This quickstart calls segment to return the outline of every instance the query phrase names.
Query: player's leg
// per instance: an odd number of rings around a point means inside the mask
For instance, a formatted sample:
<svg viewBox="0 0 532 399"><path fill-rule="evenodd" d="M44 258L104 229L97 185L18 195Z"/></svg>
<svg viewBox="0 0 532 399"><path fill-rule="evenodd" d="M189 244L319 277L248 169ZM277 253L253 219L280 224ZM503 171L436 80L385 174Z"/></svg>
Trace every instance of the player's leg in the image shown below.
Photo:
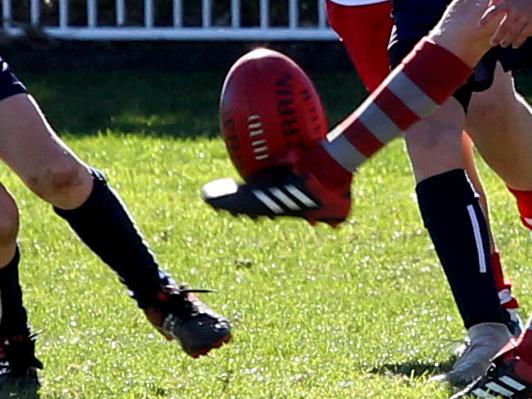
<svg viewBox="0 0 532 399"><path fill-rule="evenodd" d="M490 166L503 180L516 197L521 218L524 225L532 230L532 158L530 154L532 150L532 112L530 107L526 102L515 90L511 74L503 71L498 64L493 85L487 91L475 94L471 103L471 109L475 111L471 115L468 121L468 125L475 143L481 154Z"/></svg>
<svg viewBox="0 0 532 399"><path fill-rule="evenodd" d="M391 2L385 2L364 6L344 6L328 1L327 3L329 18L331 25L339 35L363 81L370 90L375 89L384 78L390 68L385 65L388 61L388 36L391 32L393 23L391 16ZM480 197L480 202L485 214L490 238L490 251L496 280L496 284L502 304L512 314L515 333L520 333L519 320L516 314L517 302L511 295L511 284L504 280L499 255L495 247L492 233L489 227L488 208L487 198L475 165L472 142L467 135L462 134L462 161L470 179ZM433 140L430 147L434 146L427 159L438 159L448 150L445 145L438 145L437 140ZM450 149L454 155L456 148L453 145ZM396 46L398 40L397 36L392 41ZM419 25L420 12L416 16ZM448 137L454 137L451 133ZM396 5L400 6L399 0ZM413 32L407 33L411 36ZM458 141L453 138L454 143Z"/></svg>
<svg viewBox="0 0 532 399"><path fill-rule="evenodd" d="M451 99L433 114L410 129L405 137L409 154L417 181L416 193L421 214L445 272L455 300L472 343L447 376L452 383L468 383L483 373L489 365L490 360L508 340L510 336L506 325L509 320L509 316L502 311L494 282L494 276L490 254L490 241L489 230L477 195L468 178L462 153L462 128L465 121L464 108L455 99Z"/></svg>
<svg viewBox="0 0 532 399"><path fill-rule="evenodd" d="M499 302L498 290L508 293L503 281L499 260L493 246L487 218L487 206L484 214L474 191L470 186L470 174L482 189L475 167L470 142L464 141L462 131L450 128L456 121L460 121L460 126L465 127L465 114L472 90L469 84L454 93L455 114L440 115L438 110L431 116L412 127L405 136L410 157L418 185L416 190L421 213L449 282L469 336L471 343L447 375L451 382L460 384L469 382L483 373L489 365L490 360L509 339L505 324L515 335L521 331L515 313L516 301L506 304L515 306L506 314L501 314L501 308L495 305L495 301ZM430 6L421 1L417 4L411 1L404 5L398 0L395 16L396 25L390 51L391 61L397 64L410 48L412 40L424 35L422 21L428 21L427 32L445 7L445 3L431 2ZM479 243L484 246L477 265L486 264L479 269L473 266ZM463 247L457 252L456 231L462 232L468 238L460 237ZM471 238L477 234L483 238L479 242ZM483 302L487 299L491 305L486 308ZM485 279L483 285L479 279L482 274ZM467 227L471 225L475 226L473 231ZM462 211L468 209L469 215ZM515 320L509 320L512 314Z"/></svg>
<svg viewBox="0 0 532 399"><path fill-rule="evenodd" d="M390 1L362 6L347 6L338 4L328 0L327 7L330 24L340 37L354 65L362 80L370 91L374 90L384 79L389 72L388 45L393 23L391 16L392 9ZM516 323L519 323L516 315L517 301L511 295L511 284L504 280L499 255L494 244L493 235L489 226L488 203L474 160L474 150L472 142L467 135L463 133L462 142L462 151L463 163L470 179L480 197L480 202L486 216L491 245L490 250L496 279L496 283L501 300L505 307L511 311ZM445 151L437 151L437 154Z"/></svg>
<svg viewBox="0 0 532 399"><path fill-rule="evenodd" d="M171 279L161 271L154 257L123 204L101 173L82 163L64 143L59 139L45 119L33 98L23 92L0 101L0 157L39 196L54 206L57 213L66 220L81 239L105 262L118 273L150 320L168 337L179 339L186 352L193 356L202 354L228 340L230 336L229 322L203 305L187 289L179 289Z"/></svg>
<svg viewBox="0 0 532 399"><path fill-rule="evenodd" d="M35 358L35 343L28 324L26 308L24 308L22 291L19 276L19 265L20 255L17 243L17 237L19 226L19 215L15 201L5 187L0 184L0 299L2 315L0 321L0 347L2 354L0 358L0 389L3 384L12 382L28 384L34 384L38 381L35 369L42 368L42 364Z"/></svg>
<svg viewBox="0 0 532 399"><path fill-rule="evenodd" d="M469 336L471 343L446 377L452 382L461 384L469 382L483 373L487 369L490 360L509 339L506 324L514 328L514 323L510 323L509 315L502 311L493 278L500 275L500 267L495 271L492 265L490 231L476 194L465 171L467 165L476 178L471 148L464 146L461 129L466 125L463 110L467 108L470 91L465 87L455 93L455 99L451 99L432 115L413 126L405 136L417 183L416 192L421 213L447 277L456 302ZM423 29L419 20L426 9L426 20L430 21L439 8L446 5L433 2L428 5L421 2L416 6L412 1L401 7L401 2L397 1L396 25L395 34L392 38L391 56L392 62L398 62L410 47L409 40L420 36L416 29ZM464 237L455 237L459 230ZM446 108L448 113L442 113Z"/></svg>
<svg viewBox="0 0 532 399"><path fill-rule="evenodd" d="M6 188L0 185L0 305L2 312L0 323L0 362L2 369L0 374L2 384L11 381L12 377L16 379L17 383L23 382L31 384L38 383L35 368L42 368L42 364L35 357L35 343L27 322L27 312L23 305L22 291L19 279L19 268L20 255L17 244L17 238L19 226L19 218L18 209L13 198ZM0 58L0 101L17 94L24 93L26 89L9 71L6 64Z"/></svg>
<svg viewBox="0 0 532 399"><path fill-rule="evenodd" d="M328 0L327 5L328 18L331 26L339 36L345 47L361 79L369 91L374 91L390 72L387 47L393 23L391 16L391 1L384 1L380 3L358 6L347 6L338 4Z"/></svg>
<svg viewBox="0 0 532 399"><path fill-rule="evenodd" d="M386 71L390 68L383 64L388 62L388 37L382 35L389 35L392 27L391 10L391 2L386 2L365 6L343 6L329 1L327 5L331 25L339 35L363 81L370 90L374 89L384 78ZM451 166L458 167L464 166L480 198L486 217L490 239L490 251L496 279L497 288L505 307L511 312L514 319L516 333L520 333L519 320L516 315L517 302L510 294L511 285L504 281L499 256L495 249L487 215L487 200L474 162L472 142L466 134L462 135L462 164L458 156L457 150L458 140L454 130L448 134L437 136L446 138L439 143L437 139L431 138L429 145L422 145L417 163L429 160L431 165L433 160L448 166L449 158L456 157ZM411 147L420 140L419 135L413 134L406 137L412 138ZM441 122L431 120L428 125L438 127ZM399 37L394 37L391 42L398 46ZM418 12L416 16L418 23L414 26L419 27L419 19L422 13ZM424 141L424 131L429 129L421 129L421 140ZM410 31L406 33L410 38L415 32ZM432 24L429 20L427 31ZM435 8L432 12L439 11ZM398 7L402 5L397 2Z"/></svg>

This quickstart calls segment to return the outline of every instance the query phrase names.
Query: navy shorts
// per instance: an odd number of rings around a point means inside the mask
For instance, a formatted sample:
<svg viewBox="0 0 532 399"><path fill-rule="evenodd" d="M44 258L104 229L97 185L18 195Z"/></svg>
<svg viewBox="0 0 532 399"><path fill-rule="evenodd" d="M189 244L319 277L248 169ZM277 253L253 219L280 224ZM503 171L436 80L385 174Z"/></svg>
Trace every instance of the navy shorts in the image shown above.
<svg viewBox="0 0 532 399"><path fill-rule="evenodd" d="M394 0L392 14L394 21L394 26L390 40L389 51L389 57L392 68L398 65L402 60L412 49L419 40L423 37L437 24L451 0ZM472 94L472 93L488 89L493 82L494 72L497 61L501 63L504 69L508 71L532 66L532 39L529 39L524 46L518 49L505 49L498 47L491 50L486 54L476 67L474 73L466 84L455 92L454 97L461 103L466 111Z"/></svg>
<svg viewBox="0 0 532 399"><path fill-rule="evenodd" d="M17 94L27 93L27 90L23 83L17 78L11 70L8 63L6 62L0 57L0 101Z"/></svg>

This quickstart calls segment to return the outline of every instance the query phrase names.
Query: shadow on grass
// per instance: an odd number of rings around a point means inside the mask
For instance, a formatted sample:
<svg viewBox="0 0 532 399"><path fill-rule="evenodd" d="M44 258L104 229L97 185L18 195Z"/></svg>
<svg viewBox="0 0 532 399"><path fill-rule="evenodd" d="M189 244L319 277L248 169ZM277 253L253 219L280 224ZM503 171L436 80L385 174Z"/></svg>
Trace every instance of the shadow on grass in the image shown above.
<svg viewBox="0 0 532 399"><path fill-rule="evenodd" d="M37 72L27 71L15 71L26 84L31 92L40 104L52 125L61 133L80 135L93 135L102 132L120 132L120 134L139 134L156 137L192 138L219 137L218 105L220 93L226 71L212 72L175 72L148 70L114 70L108 71L87 68L75 70ZM362 99L365 93L352 74L315 76L317 86L324 100L327 109L331 111L329 117L331 121L337 120L351 110L356 102ZM346 89L341 91L337 90L340 85Z"/></svg>
<svg viewBox="0 0 532 399"><path fill-rule="evenodd" d="M370 372L374 374L385 375L395 375L411 377L433 377L447 372L451 370L452 366L455 361L455 357L453 357L442 363L426 363L414 361L396 364L387 364L371 369Z"/></svg>
<svg viewBox="0 0 532 399"><path fill-rule="evenodd" d="M116 131L122 134L140 134L158 137L169 136L178 138L213 137L218 135L218 97L223 81L223 75L215 73L177 73L141 71L97 71L88 69L69 71L56 71L41 73L23 71L17 73L40 104L52 125L61 133L67 133L77 135L93 135L101 132Z"/></svg>

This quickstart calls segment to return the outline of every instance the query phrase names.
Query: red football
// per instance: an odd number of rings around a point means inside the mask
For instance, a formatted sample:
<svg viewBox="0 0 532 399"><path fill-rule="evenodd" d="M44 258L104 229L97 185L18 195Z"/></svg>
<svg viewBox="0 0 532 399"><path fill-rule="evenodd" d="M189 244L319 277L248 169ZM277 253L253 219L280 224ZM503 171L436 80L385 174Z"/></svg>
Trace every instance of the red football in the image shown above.
<svg viewBox="0 0 532 399"><path fill-rule="evenodd" d="M328 126L324 110L319 97L310 79L296 63L281 53L267 49L261 48L252 51L240 58L230 69L223 86L220 103L220 121L222 134L231 158L236 168L244 179L249 179L258 171L278 165L280 160L287 155L288 151L299 147L303 148L325 136L328 130Z"/></svg>

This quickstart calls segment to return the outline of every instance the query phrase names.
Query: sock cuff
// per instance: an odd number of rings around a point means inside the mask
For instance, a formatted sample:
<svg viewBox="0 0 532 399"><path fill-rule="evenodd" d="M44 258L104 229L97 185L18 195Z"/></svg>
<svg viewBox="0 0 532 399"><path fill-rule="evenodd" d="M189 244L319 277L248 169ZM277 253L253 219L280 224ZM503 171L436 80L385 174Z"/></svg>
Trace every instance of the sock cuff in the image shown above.
<svg viewBox="0 0 532 399"><path fill-rule="evenodd" d="M61 217L65 218L70 217L76 214L84 211L96 207L99 201L100 193L103 187L107 187L107 179L103 172L99 170L94 168L90 168L90 172L93 177L93 186L91 191L84 203L77 208L71 209L65 209L59 208L54 206L53 208L55 213Z"/></svg>
<svg viewBox="0 0 532 399"><path fill-rule="evenodd" d="M433 204L438 205L442 203L449 203L451 202L463 204L464 203L469 204L475 202L478 196L471 183L464 169L456 169L430 177L418 183L416 187L416 192L421 206L423 202L428 205Z"/></svg>
<svg viewBox="0 0 532 399"><path fill-rule="evenodd" d="M157 292L164 281L164 276L160 274L155 258L121 200L108 184L103 173L95 169L90 169L93 177L93 187L86 201L78 208L67 210L54 207L55 212L61 217L66 220L77 235L97 256L115 271L137 301L140 307L144 307L155 300Z"/></svg>
<svg viewBox="0 0 532 399"><path fill-rule="evenodd" d="M441 104L446 100L461 86L465 83L473 71L463 60L448 50L425 37L416 46L407 57L403 60L404 73L422 90L437 103Z"/></svg>

